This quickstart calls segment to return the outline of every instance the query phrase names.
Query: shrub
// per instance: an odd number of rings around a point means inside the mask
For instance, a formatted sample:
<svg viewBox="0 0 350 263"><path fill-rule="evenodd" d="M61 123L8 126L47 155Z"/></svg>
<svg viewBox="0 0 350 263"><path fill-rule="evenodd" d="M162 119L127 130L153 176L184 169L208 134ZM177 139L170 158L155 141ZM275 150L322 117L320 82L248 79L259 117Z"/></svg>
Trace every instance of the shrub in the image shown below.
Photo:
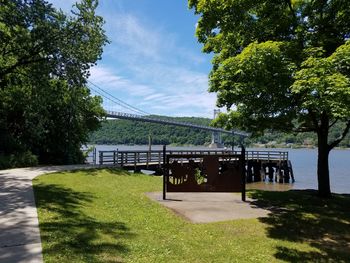
<svg viewBox="0 0 350 263"><path fill-rule="evenodd" d="M15 154L7 155L0 155L0 169L4 169L20 167L25 167L34 166L38 165L38 158L29 151L25 151L25 152Z"/></svg>

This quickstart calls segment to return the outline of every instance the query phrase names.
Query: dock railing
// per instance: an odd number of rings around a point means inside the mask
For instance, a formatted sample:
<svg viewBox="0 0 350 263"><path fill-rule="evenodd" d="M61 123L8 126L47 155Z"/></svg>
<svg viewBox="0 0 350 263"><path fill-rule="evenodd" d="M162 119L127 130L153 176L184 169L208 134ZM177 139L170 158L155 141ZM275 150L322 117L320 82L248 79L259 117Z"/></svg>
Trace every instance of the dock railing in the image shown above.
<svg viewBox="0 0 350 263"><path fill-rule="evenodd" d="M111 151L99 151L98 156L98 164L103 165L107 164L122 167L138 166L161 165L163 164L163 151L159 150L147 151L124 151L115 150ZM246 151L246 160L268 161L277 161L281 162L284 161L288 161L288 152L278 151ZM192 150L188 151L184 150L182 151L176 150L167 150L166 155L170 154L173 155L175 154L180 155L195 155L199 154L216 155L222 155L239 154L239 151L215 150Z"/></svg>

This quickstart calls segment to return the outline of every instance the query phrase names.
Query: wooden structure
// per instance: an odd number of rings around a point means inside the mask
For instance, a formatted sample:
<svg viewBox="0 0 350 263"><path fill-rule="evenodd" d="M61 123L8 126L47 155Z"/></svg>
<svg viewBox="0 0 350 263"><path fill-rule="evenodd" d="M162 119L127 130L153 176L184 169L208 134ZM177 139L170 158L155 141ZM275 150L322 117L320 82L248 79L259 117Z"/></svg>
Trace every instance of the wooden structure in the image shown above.
<svg viewBox="0 0 350 263"><path fill-rule="evenodd" d="M168 154L164 153L165 159L163 182L163 199L166 199L166 192L242 192L242 200L245 201L245 150L243 149L241 154L235 154L229 153L212 155L204 154Z"/></svg>
<svg viewBox="0 0 350 263"><path fill-rule="evenodd" d="M113 165L128 170L140 171L143 170L150 170L160 175L163 174L163 164L167 155L205 155L209 156L228 155L239 155L242 153L238 151L216 150L202 150L178 151L168 150L164 153L162 150L146 151L99 151L97 156L93 159L101 165ZM288 152L280 151L245 151L246 182L248 183L268 180L283 183L294 182L294 177L292 165L289 159Z"/></svg>

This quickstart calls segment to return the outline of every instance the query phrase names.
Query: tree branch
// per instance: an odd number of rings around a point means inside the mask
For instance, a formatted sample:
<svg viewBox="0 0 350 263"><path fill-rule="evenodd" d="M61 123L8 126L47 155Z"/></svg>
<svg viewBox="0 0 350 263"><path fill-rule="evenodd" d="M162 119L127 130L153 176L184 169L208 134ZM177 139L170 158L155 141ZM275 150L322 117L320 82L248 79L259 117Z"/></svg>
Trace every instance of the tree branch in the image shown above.
<svg viewBox="0 0 350 263"><path fill-rule="evenodd" d="M297 18L294 10L292 6L292 4L291 0L286 0L287 4L289 8L292 13L294 19L296 19Z"/></svg>
<svg viewBox="0 0 350 263"><path fill-rule="evenodd" d="M315 128L311 127L299 127L295 129L293 129L293 132L299 132L297 133L302 132L300 133L307 132L315 132L316 130Z"/></svg>
<svg viewBox="0 0 350 263"><path fill-rule="evenodd" d="M331 143L330 143L328 147L329 151L338 145L345 137L348 133L350 129L350 120L348 120L345 128L341 136L336 139L336 140Z"/></svg>
<svg viewBox="0 0 350 263"><path fill-rule="evenodd" d="M332 122L329 126L330 129L332 127L338 122L339 118L336 118L333 123Z"/></svg>

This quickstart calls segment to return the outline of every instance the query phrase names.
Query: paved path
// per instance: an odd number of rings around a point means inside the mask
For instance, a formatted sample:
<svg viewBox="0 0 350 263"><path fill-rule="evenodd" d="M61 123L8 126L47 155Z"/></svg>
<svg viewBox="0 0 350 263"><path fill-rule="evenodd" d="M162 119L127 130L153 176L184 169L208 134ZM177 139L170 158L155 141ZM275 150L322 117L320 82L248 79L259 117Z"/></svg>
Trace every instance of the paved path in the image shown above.
<svg viewBox="0 0 350 263"><path fill-rule="evenodd" d="M71 166L58 166L14 169L6 170L0 170L0 262L3 263L7 262L12 263L22 262L31 263L38 263L43 262L42 251L37 212L32 185L32 179L41 174L68 170L93 168L92 166L86 165L73 165Z"/></svg>
<svg viewBox="0 0 350 263"><path fill-rule="evenodd" d="M167 200L162 200L162 192L154 192L152 193L147 193L147 196L172 210L177 214L194 223L205 223L239 219L243 219L265 217L268 215L269 211L258 207L252 204L252 199L247 198L246 202L241 201L241 193L208 193L198 192L194 193L190 192L186 193L167 193Z"/></svg>

